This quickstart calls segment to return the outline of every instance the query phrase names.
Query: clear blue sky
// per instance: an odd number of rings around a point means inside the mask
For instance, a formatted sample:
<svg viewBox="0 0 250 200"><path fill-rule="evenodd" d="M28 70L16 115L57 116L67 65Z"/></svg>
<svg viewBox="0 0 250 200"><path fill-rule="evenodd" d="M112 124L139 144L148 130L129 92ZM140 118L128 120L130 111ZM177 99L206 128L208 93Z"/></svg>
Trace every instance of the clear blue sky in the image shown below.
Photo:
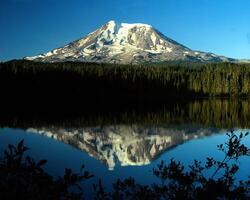
<svg viewBox="0 0 250 200"><path fill-rule="evenodd" d="M103 24L112 19L119 22L136 23L149 23L167 36L195 50L213 52L217 54L235 58L246 58L250 59L250 0L111 0L28 0L0 0L0 61L5 61L11 59L34 55L48 51L54 48L62 46L93 31Z"/></svg>

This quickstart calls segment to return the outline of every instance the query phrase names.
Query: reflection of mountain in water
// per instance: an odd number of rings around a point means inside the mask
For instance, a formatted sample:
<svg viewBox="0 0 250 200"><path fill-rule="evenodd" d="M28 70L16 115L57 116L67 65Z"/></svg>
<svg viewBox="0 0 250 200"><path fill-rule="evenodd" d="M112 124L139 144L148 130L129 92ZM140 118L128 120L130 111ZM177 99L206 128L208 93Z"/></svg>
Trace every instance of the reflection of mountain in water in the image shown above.
<svg viewBox="0 0 250 200"><path fill-rule="evenodd" d="M36 129L30 128L27 131L36 133L47 136L71 145L80 150L87 152L90 156L94 157L107 165L112 170L118 161L122 166L135 165L147 165L165 151L174 147L184 142L192 139L210 135L215 131L210 129L171 128L160 126L143 126L133 125L129 126L121 125L116 126L110 126L90 128L73 129L47 128Z"/></svg>

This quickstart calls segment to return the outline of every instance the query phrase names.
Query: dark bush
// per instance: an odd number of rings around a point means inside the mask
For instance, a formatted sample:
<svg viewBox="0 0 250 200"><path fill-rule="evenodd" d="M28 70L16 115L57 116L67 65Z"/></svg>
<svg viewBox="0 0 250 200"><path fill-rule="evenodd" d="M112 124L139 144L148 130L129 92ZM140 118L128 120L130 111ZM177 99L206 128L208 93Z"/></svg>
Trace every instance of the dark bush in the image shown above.
<svg viewBox="0 0 250 200"><path fill-rule="evenodd" d="M160 184L144 185L139 184L131 177L121 180L117 180L113 185L113 191L106 191L101 181L93 185L93 197L95 200L124 199L160 199L177 200L181 199L192 200L199 200L204 199L213 200L217 199L238 200L250 199L250 180L237 182L235 179L235 175L239 169L236 161L241 157L250 155L250 150L242 143L242 139L248 135L248 133L236 135L233 131L228 135L229 139L225 144L218 145L218 149L224 153L224 159L221 161L214 160L213 158L206 158L206 163L202 165L202 162L195 160L193 164L187 169L179 162L172 160L167 165L162 161L153 171L154 175L160 179ZM5 150L0 162L0 199L84 199L84 191L81 183L93 176L89 172L85 171L75 174L70 169L66 169L64 176L56 179L44 171L43 167L46 163L45 159L37 162L28 156L24 157L24 153L28 150L22 140L17 146L9 145L7 150ZM205 175L205 171L209 171L211 176Z"/></svg>

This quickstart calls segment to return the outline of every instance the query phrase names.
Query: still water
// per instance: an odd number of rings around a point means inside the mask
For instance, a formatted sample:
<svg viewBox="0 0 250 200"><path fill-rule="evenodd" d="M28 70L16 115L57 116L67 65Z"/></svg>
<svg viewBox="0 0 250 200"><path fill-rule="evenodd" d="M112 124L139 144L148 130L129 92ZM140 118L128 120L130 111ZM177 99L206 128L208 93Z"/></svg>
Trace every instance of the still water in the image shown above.
<svg viewBox="0 0 250 200"><path fill-rule="evenodd" d="M217 150L217 145L226 142L227 138L226 133L234 129L236 133L249 131L250 116L248 111L250 110L248 101L232 101L226 100L206 101L196 101L183 105L175 105L165 107L156 112L140 113L132 112L121 113L119 119L115 118L112 123L112 113L108 115L109 119L104 115L96 117L91 115L91 124L86 115L76 122L72 122L68 121L51 123L37 120L30 122L24 121L19 122L15 119L8 123L2 123L2 127L0 130L0 150L2 153L8 144L17 144L20 140L24 139L26 146L30 147L29 154L37 160L42 159L48 159L46 170L55 176L63 175L65 168L70 168L77 172L80 170L80 166L84 164L87 170L94 174L94 178L85 183L89 187L100 178L108 190L111 186L111 183L120 178L122 179L131 176L135 178L140 184L150 184L158 181L153 175L152 170L161 160L168 161L172 158L182 162L187 166L192 163L194 159L205 161L205 158L212 156L217 159L222 159L224 154ZM238 180L247 178L250 174L248 170L250 165L250 159L246 157L239 160L240 170L236 176ZM250 148L250 136L243 141ZM9 124L13 123L13 127Z"/></svg>

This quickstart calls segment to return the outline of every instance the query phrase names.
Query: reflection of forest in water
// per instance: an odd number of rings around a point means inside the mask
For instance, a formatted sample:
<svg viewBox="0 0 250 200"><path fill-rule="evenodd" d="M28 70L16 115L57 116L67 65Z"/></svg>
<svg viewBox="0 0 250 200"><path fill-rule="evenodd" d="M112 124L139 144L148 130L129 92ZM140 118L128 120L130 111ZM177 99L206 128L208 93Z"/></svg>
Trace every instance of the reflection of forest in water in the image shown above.
<svg viewBox="0 0 250 200"><path fill-rule="evenodd" d="M109 169L113 169L118 162L121 166L136 165L145 165L150 163L165 152L183 143L194 139L206 137L218 133L224 133L222 129L239 128L250 128L250 99L202 99L185 102L170 102L163 104L152 104L123 107L115 105L109 106L95 106L79 107L78 113L73 110L57 110L48 110L42 114L29 111L22 113L18 112L14 114L8 113L1 113L0 118L1 126L24 128L30 132L50 137L70 145L86 153L107 165Z"/></svg>
<svg viewBox="0 0 250 200"><path fill-rule="evenodd" d="M182 125L186 124L204 127L231 128L237 127L244 128L250 128L250 99L203 99L184 102L170 102L162 104L142 104L134 106L121 106L117 105L107 106L103 105L95 106L90 105L85 107L81 105L78 110L74 109L65 111L63 109L55 111L56 110L48 110L43 113L36 113L35 109L31 111L29 110L21 112L1 112L0 117L1 126L16 127L39 127L44 126L48 127L52 126L63 127L78 127L102 125L125 124L155 124Z"/></svg>

